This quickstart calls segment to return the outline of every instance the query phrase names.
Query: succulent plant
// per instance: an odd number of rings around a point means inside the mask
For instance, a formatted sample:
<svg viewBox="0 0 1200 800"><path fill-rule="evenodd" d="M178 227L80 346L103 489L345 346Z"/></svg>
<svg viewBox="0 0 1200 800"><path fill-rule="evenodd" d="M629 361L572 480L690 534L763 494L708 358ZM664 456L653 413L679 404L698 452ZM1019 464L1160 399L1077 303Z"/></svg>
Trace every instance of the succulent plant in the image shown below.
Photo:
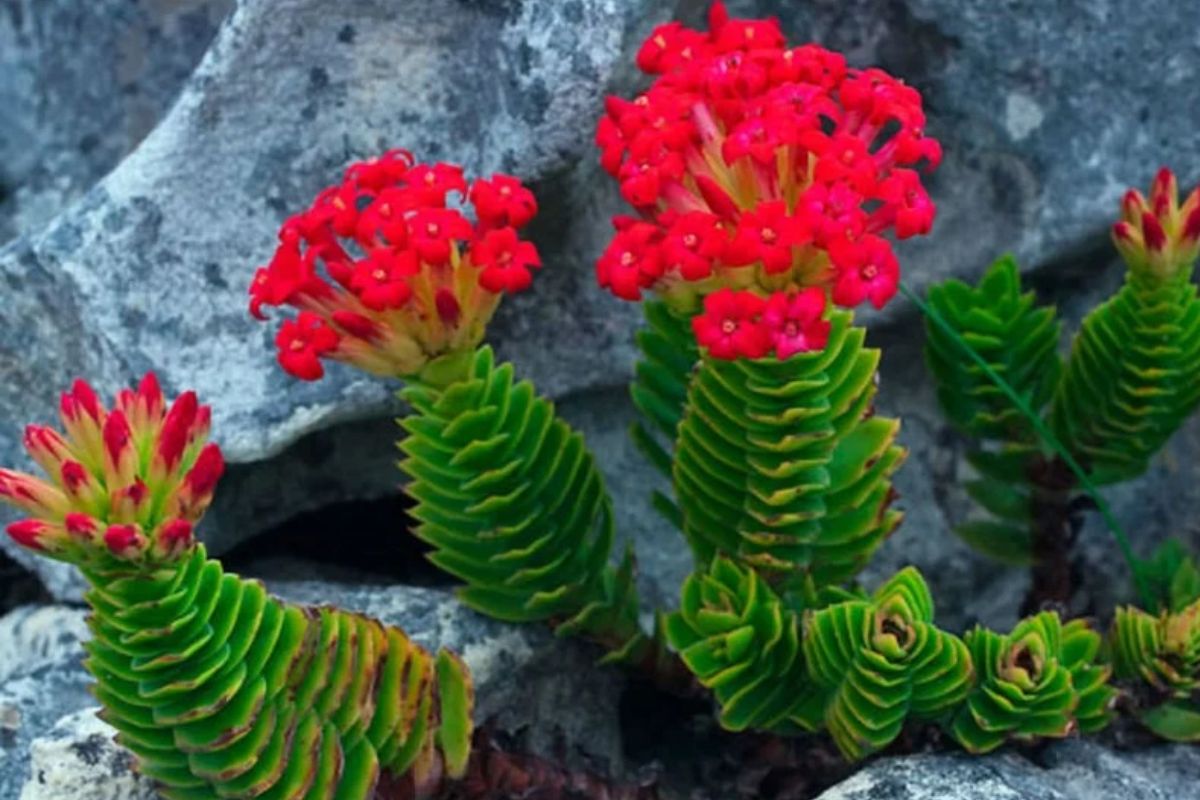
<svg viewBox="0 0 1200 800"><path fill-rule="evenodd" d="M1021 621L1009 634L1003 635L978 626L965 636L977 673L976 684L949 726L953 736L965 748L974 753L987 753L1010 739L1031 739L1039 737L1063 737L1077 731L1091 733L1108 725L1117 693L1108 683L1110 668L1096 663L1102 639L1080 619L1063 624L1056 612L1046 611Z"/></svg>
<svg viewBox="0 0 1200 800"><path fill-rule="evenodd" d="M33 516L10 526L10 534L23 546L79 565L91 587L85 597L92 610L86 665L96 679L95 694L122 744L135 755L139 771L154 780L167 798L370 798L382 774L424 797L465 772L471 750L473 698L469 673L463 662L447 650L434 655L411 642L403 631L362 616L330 608L305 608L271 598L260 583L226 573L191 536L224 465L216 445L207 443L210 413L186 392L168 409L156 380L148 374L136 392L122 391L113 410L106 410L88 385L79 381L61 402L65 436L47 427L30 427L25 442L50 481L6 470L0 473L0 497Z"/></svg>
<svg viewBox="0 0 1200 800"><path fill-rule="evenodd" d="M1150 459L1200 403L1200 299L1191 277L1200 246L1200 189L1195 190L1180 205L1176 177L1164 167L1155 178L1148 200L1134 189L1127 193L1122 203L1122 218L1113 228L1113 239L1128 267L1125 282L1117 294L1087 315L1072 345L1072 351L1049 418L1061 441L1085 464L1098 483L1111 483L1142 475Z"/></svg>
<svg viewBox="0 0 1200 800"><path fill-rule="evenodd" d="M936 381L940 406L953 424L974 439L968 459L980 476L966 484L967 491L994 519L976 519L957 526L956 532L981 552L1008 563L1029 564L1033 557L1032 518L1039 488L1031 480L1042 453L1035 429L987 373L961 350L965 342L1037 412L1051 400L1063 367L1057 352L1061 326L1052 308L1036 308L1032 292L1022 293L1018 266L1010 256L994 262L975 288L959 280L948 280L929 289L928 305L949 327L950 331L928 318L926 322L926 360Z"/></svg>
<svg viewBox="0 0 1200 800"><path fill-rule="evenodd" d="M1110 636L1110 644L1115 671L1119 678L1137 684L1145 691L1135 691L1138 719L1157 735L1174 741L1200 741L1200 705L1197 695L1200 690L1200 599L1176 611L1163 611L1155 616L1133 607L1118 608Z"/></svg>
<svg viewBox="0 0 1200 800"><path fill-rule="evenodd" d="M895 444L899 422L869 414L879 353L863 347L865 331L852 325L846 313L834 313L826 348L781 359L771 358L725 360L705 357L693 376L677 442L674 475L684 532L701 564L722 553L756 567L775 582L796 585L810 578L820 585L837 583L854 575L899 522L901 514L888 508L893 496L890 477L903 460L904 450Z"/></svg>
<svg viewBox="0 0 1200 800"><path fill-rule="evenodd" d="M416 535L434 546L430 560L465 583L458 596L470 607L506 621L551 621L562 631L590 635L611 647L610 659L636 661L656 658L655 644L640 629L631 556L615 569L608 562L614 536L612 508L602 477L580 435L556 417L552 403L538 396L529 381L515 383L511 364L496 365L490 347L432 362L421 378L411 378L401 395L414 411L400 422L407 434L400 446L405 455L400 467L412 479L406 491L415 499Z"/></svg>
<svg viewBox="0 0 1200 800"><path fill-rule="evenodd" d="M712 561L706 572L693 574L684 583L680 610L667 618L667 631L670 642L702 685L712 691L720 707L720 722L727 730L740 731L748 728L786 733L817 730L821 722L821 696L808 678L801 646L800 615L788 607L755 571L720 556Z"/></svg>
<svg viewBox="0 0 1200 800"><path fill-rule="evenodd" d="M949 714L966 696L973 678L972 662L963 641L933 625L933 601L921 574L911 567L898 572L867 600L848 600L805 614L803 655L812 679L825 694L823 720L839 749L849 759L858 760L887 746L899 735L906 719L938 720Z"/></svg>
<svg viewBox="0 0 1200 800"><path fill-rule="evenodd" d="M251 312L261 319L263 306L297 308L300 316L282 324L277 342L280 364L295 377L315 381L324 375L323 361L333 360L406 382L402 397L414 411L400 422L405 432L401 468L411 481L406 490L415 501L416 535L432 545L431 561L465 583L459 596L470 607L505 621L551 621L560 632L582 634L603 643L612 659L635 662L653 671L670 662L658 639L641 631L632 555L615 567L608 564L613 542L612 504L591 453L528 382L515 382L511 364L496 365L492 349L481 345L488 324L503 295L527 289L541 261L534 246L517 234L537 214L536 198L516 178L500 175L467 184L461 166L417 164L407 151L397 150L347 168L341 182L320 192L310 207L284 222L276 253L251 284ZM467 199L474 221L446 203L454 193Z"/></svg>

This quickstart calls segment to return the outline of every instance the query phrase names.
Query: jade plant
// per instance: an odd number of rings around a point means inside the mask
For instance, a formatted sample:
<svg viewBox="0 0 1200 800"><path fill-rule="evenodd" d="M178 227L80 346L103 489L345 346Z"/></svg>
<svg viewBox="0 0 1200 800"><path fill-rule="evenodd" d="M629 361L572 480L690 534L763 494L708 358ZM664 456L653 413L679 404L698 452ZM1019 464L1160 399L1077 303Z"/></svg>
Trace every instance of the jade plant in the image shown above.
<svg viewBox="0 0 1200 800"><path fill-rule="evenodd" d="M1142 476L1153 457L1200 403L1200 298L1191 277L1200 247L1200 189L1180 203L1175 175L1163 168L1154 180L1148 199L1134 189L1126 194L1111 235L1127 267L1123 287L1084 318L1065 363L1058 353L1061 324L1053 308L1038 307L1032 292L1023 292L1015 260L1006 257L997 262L974 288L955 279L934 287L929 295L927 358L938 385L938 397L949 420L972 439L970 461L980 476L966 487L987 514L958 527L959 535L983 552L1006 562L1033 565L1034 584L1027 606L1032 609L1047 601L1067 603L1072 589L1070 550L1076 525L1075 510L1090 501L1090 489ZM1020 402L998 388L995 375L1007 382ZM964 351L964 343L980 357L972 360Z"/></svg>

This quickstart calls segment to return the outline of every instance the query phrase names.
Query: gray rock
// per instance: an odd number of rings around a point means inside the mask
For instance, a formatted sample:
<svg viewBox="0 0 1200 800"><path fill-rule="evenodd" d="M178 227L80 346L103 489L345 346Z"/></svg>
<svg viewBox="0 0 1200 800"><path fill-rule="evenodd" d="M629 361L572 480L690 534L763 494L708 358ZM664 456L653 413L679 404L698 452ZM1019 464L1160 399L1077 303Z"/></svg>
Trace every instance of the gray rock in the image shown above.
<svg viewBox="0 0 1200 800"><path fill-rule="evenodd" d="M14 675L29 673L44 666L80 658L79 642L89 634L83 617L76 609L59 606L38 606L30 605L14 609L0 618L0 685Z"/></svg>
<svg viewBox="0 0 1200 800"><path fill-rule="evenodd" d="M115 743L113 729L97 717L94 709L88 708L63 717L44 735L33 740L30 749L30 778L21 791L20 800L59 800L64 797L76 800L154 800L159 796L152 783L136 772L132 755Z"/></svg>
<svg viewBox="0 0 1200 800"><path fill-rule="evenodd" d="M232 0L189 0L166 3L149 0L97 0L82 4L67 0L8 0L0 8L0 105L6 110L0 121L0 243L19 233L35 231L125 157L157 123L205 51L219 23L233 5Z"/></svg>
<svg viewBox="0 0 1200 800"><path fill-rule="evenodd" d="M547 755L564 751L572 763L622 769L622 749L616 709L624 682L618 669L595 666L597 653L581 644L559 640L541 626L512 626L487 619L464 608L445 590L411 588L347 586L326 582L269 582L272 591L295 602L333 605L362 612L403 628L415 641L429 648L447 647L461 654L472 671L477 694L476 722L494 722L499 730L515 735L520 746ZM139 798L140 784L130 778L112 747L91 744L107 727L88 718L94 701L86 690L92 679L82 668L82 643L87 636L83 609L55 607L21 609L0 621L0 798L15 798L25 785L23 798L77 797L65 788L89 777L113 792L95 797L124 797L119 790ZM75 757L60 757L73 750Z"/></svg>
<svg viewBox="0 0 1200 800"><path fill-rule="evenodd" d="M591 133L606 84L629 63L627 47L668 11L647 0L573 0L561 3L363 1L334 7L319 0L254 0L240 4L225 23L169 114L113 172L39 233L16 240L0 253L0 277L12 299L0 315L0 329L22 332L21 342L0 352L0 404L9 420L46 419L57 391L74 375L89 375L106 393L154 367L170 391L193 386L214 408L216 433L232 462L261 461L280 453L308 432L389 412L389 386L344 368L318 384L304 385L288 378L273 363L270 326L254 324L245 311L246 289L254 268L270 256L275 229L286 214L308 202L319 187L335 180L346 162L404 145L426 159L453 159L477 174L505 169L539 182L547 210L538 237L573 245L579 238L561 226L592 201L590 188L565 180L582 157L591 162ZM548 251L539 293L511 304L497 322L492 338L553 396L608 382L629 367L628 325L616 323L590 276L591 251ZM228 536L237 541L313 504L312 500L275 482L254 496L272 511ZM79 583L68 570L39 562L34 567L58 597L78 597ZM0 461L19 461L16 425L0 431ZM346 495L361 496L359 473L340 478ZM622 341L616 350L606 349L595 335L606 330ZM220 506L211 529L220 528ZM235 509L231 521L249 516Z"/></svg>
<svg viewBox="0 0 1200 800"><path fill-rule="evenodd" d="M1011 752L982 757L959 755L930 755L884 759L870 763L852 777L821 794L817 800L1079 800L1168 800L1194 796L1200 769L1194 749L1182 745L1162 746L1138 752L1114 752L1087 741L1073 740L1046 748L1041 765Z"/></svg>

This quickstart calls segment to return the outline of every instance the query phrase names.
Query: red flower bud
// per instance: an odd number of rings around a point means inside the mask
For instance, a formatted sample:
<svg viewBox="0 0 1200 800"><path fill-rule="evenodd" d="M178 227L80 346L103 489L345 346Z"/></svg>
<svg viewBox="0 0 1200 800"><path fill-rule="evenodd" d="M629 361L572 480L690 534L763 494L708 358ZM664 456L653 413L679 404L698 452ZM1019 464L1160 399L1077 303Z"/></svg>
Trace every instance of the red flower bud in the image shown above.
<svg viewBox="0 0 1200 800"><path fill-rule="evenodd" d="M374 341L379 337L382 331L380 326L367 317L356 312L345 310L334 311L331 316L332 320L342 331L351 336L368 341Z"/></svg>
<svg viewBox="0 0 1200 800"><path fill-rule="evenodd" d="M86 514L78 512L71 512L64 517L64 525L68 534L84 541L90 542L99 529L97 521Z"/></svg>
<svg viewBox="0 0 1200 800"><path fill-rule="evenodd" d="M443 324L450 326L456 325L461 317L461 306L453 293L446 289L439 289L435 296L435 305L439 318Z"/></svg>
<svg viewBox="0 0 1200 800"><path fill-rule="evenodd" d="M104 543L112 554L120 558L129 558L136 554L146 542L135 526L131 525L119 524L121 525L110 525L104 535Z"/></svg>
<svg viewBox="0 0 1200 800"><path fill-rule="evenodd" d="M209 443L201 451L195 463L185 478L185 483L193 497L200 498L211 494L224 471L224 461L219 447L214 443Z"/></svg>
<svg viewBox="0 0 1200 800"><path fill-rule="evenodd" d="M1166 244L1166 235L1161 223L1153 214L1147 212L1143 214L1142 221L1143 235L1146 246L1150 251L1162 251Z"/></svg>
<svg viewBox="0 0 1200 800"><path fill-rule="evenodd" d="M42 540L51 528L51 524L39 519L26 519L11 523L7 526L6 531L17 544L27 548L40 551L45 549Z"/></svg>
<svg viewBox="0 0 1200 800"><path fill-rule="evenodd" d="M166 523L159 532L158 540L163 549L170 553L182 551L190 547L193 541L193 526L188 520L177 518Z"/></svg>
<svg viewBox="0 0 1200 800"><path fill-rule="evenodd" d="M190 439L198 410L198 401L195 392L187 391L180 395L172 405L164 420L159 440L157 454L163 468L168 471L174 469Z"/></svg>

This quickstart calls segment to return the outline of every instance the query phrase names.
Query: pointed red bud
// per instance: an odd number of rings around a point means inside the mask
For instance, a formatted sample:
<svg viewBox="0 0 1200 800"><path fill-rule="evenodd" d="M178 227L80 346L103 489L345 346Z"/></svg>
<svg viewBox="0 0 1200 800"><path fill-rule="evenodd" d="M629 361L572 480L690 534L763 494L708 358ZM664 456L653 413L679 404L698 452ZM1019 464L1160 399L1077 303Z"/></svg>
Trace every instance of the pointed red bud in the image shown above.
<svg viewBox="0 0 1200 800"><path fill-rule="evenodd" d="M51 474L56 470L58 464L70 457L71 453L69 446L63 437L55 430L47 426L30 425L25 428L24 441L24 446L34 460L47 472Z"/></svg>
<svg viewBox="0 0 1200 800"><path fill-rule="evenodd" d="M726 220L735 220L739 213L738 207L730 195L717 183L707 176L699 175L696 179L697 186L702 196L714 213Z"/></svg>
<svg viewBox="0 0 1200 800"><path fill-rule="evenodd" d="M24 519L10 524L6 528L7 532L16 543L24 547L40 551L45 549L40 540L50 527L49 523L36 519Z"/></svg>
<svg viewBox="0 0 1200 800"><path fill-rule="evenodd" d="M132 551L140 549L143 539L134 525L110 525L104 535L104 543L114 555L121 556L133 555Z"/></svg>
<svg viewBox="0 0 1200 800"><path fill-rule="evenodd" d="M80 491L89 481L90 475L84 466L80 463L76 461L68 461L63 463L60 472L60 477L63 485L69 494L77 495Z"/></svg>
<svg viewBox="0 0 1200 800"><path fill-rule="evenodd" d="M453 326L457 324L461 315L461 308L457 299L451 291L443 288L438 290L435 296L435 306L440 320L445 324L449 326Z"/></svg>
<svg viewBox="0 0 1200 800"><path fill-rule="evenodd" d="M98 422L104 411L95 392L89 383L77 378L72 387L71 393L79 408Z"/></svg>
<svg viewBox="0 0 1200 800"><path fill-rule="evenodd" d="M364 315L348 310L337 310L331 316L333 322L346 333L351 336L368 341L373 341L379 337L380 329L376 323Z"/></svg>
<svg viewBox="0 0 1200 800"><path fill-rule="evenodd" d="M191 522L181 518L176 518L166 523L162 528L158 537L159 541L163 548L169 552L175 552L183 550L191 546L193 539L193 526Z"/></svg>
<svg viewBox="0 0 1200 800"><path fill-rule="evenodd" d="M89 542L98 530L98 524L96 520L85 514L78 512L71 512L66 515L64 522L67 532L73 536Z"/></svg>
<svg viewBox="0 0 1200 800"><path fill-rule="evenodd" d="M103 430L103 439L106 452L114 465L120 464L122 460L128 453L132 453L131 430L125 415L119 410L114 410L106 419Z"/></svg>
<svg viewBox="0 0 1200 800"><path fill-rule="evenodd" d="M138 387L138 396L144 404L152 418L157 416L165 405L165 399L156 375L153 371L145 373Z"/></svg>
<svg viewBox="0 0 1200 800"><path fill-rule="evenodd" d="M201 451L194 465L185 478L185 482L195 498L203 497L211 493L224 471L224 461L219 446L214 443L209 443Z"/></svg>
<svg viewBox="0 0 1200 800"><path fill-rule="evenodd" d="M1137 189L1131 189L1123 196L1121 205L1122 215L1124 219L1132 223L1136 223L1149 208L1144 197Z"/></svg>
<svg viewBox="0 0 1200 800"><path fill-rule="evenodd" d="M1182 235L1184 240L1190 243L1200 241L1200 207L1192 209L1185 222Z"/></svg>
<svg viewBox="0 0 1200 800"><path fill-rule="evenodd" d="M1178 199L1178 190L1175 175L1166 167L1162 167L1155 177L1151 189L1151 204L1155 213L1161 216Z"/></svg>
<svg viewBox="0 0 1200 800"><path fill-rule="evenodd" d="M1147 247L1150 251L1159 252L1163 250L1166 244L1166 234L1158 218L1149 212L1145 212L1142 217L1142 224L1144 240Z"/></svg>
<svg viewBox="0 0 1200 800"><path fill-rule="evenodd" d="M723 0L716 0L710 7L708 13L708 25L710 33L714 35L719 34L720 30L729 22L730 16Z"/></svg>
<svg viewBox="0 0 1200 800"><path fill-rule="evenodd" d="M180 395L172 405L164 421L158 444L158 456L165 468L170 471L176 466L191 438L198 411L198 403L196 395L193 391L187 391Z"/></svg>

